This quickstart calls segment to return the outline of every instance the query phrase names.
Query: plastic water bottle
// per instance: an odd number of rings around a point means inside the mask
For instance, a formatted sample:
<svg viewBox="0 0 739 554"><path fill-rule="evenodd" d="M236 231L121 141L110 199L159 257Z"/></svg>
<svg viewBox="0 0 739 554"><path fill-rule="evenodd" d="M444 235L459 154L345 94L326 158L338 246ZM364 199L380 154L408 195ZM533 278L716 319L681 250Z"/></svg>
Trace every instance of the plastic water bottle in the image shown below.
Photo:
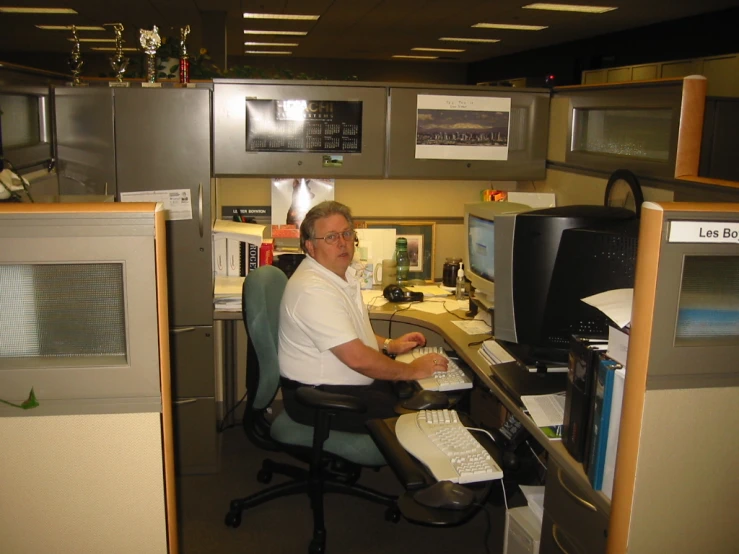
<svg viewBox="0 0 739 554"><path fill-rule="evenodd" d="M397 264L397 275L398 283L401 284L407 282L409 277L410 260L407 248L407 239L401 237L396 239L395 259Z"/></svg>

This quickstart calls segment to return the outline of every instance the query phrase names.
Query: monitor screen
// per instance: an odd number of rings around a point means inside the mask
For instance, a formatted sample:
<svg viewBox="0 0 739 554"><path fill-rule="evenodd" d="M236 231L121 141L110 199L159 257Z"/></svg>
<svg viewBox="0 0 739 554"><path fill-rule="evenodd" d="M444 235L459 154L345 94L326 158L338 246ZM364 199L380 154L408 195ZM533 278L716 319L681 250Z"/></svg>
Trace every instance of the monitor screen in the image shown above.
<svg viewBox="0 0 739 554"><path fill-rule="evenodd" d="M469 270L483 278L492 281L494 280L494 249L495 227L494 221L484 219L470 214L469 221L468 237L469 259Z"/></svg>
<svg viewBox="0 0 739 554"><path fill-rule="evenodd" d="M531 207L521 204L503 201L505 202L485 202L465 204L465 229L467 237L463 259L465 277L469 280L473 288L473 298L477 304L487 310L492 310L494 306L494 298L495 260L494 255L495 235L495 217L504 214L511 214L529 211Z"/></svg>

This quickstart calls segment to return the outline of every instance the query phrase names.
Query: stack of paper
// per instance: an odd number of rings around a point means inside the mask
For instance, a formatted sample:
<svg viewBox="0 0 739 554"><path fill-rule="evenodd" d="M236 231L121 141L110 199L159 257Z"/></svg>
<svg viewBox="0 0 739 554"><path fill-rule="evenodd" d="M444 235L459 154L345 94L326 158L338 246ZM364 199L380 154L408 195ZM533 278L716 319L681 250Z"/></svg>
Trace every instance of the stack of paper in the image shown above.
<svg viewBox="0 0 739 554"><path fill-rule="evenodd" d="M478 352L490 365L495 365L503 363L507 363L516 361L514 357L512 356L501 346L493 339L490 339L483 342L481 347Z"/></svg>
<svg viewBox="0 0 739 554"><path fill-rule="evenodd" d="M262 242L265 226L251 223L245 223L219 219L214 222L213 229L214 235L218 238L235 239L243 242L247 242L259 246Z"/></svg>
<svg viewBox="0 0 739 554"><path fill-rule="evenodd" d="M415 292L423 292L424 298L435 297L446 297L450 295L450 292L442 288L437 285L414 285L406 287L409 290Z"/></svg>
<svg viewBox="0 0 739 554"><path fill-rule="evenodd" d="M218 310L233 311L240 311L242 308L242 289L245 277L240 277L216 276L214 290L214 308Z"/></svg>

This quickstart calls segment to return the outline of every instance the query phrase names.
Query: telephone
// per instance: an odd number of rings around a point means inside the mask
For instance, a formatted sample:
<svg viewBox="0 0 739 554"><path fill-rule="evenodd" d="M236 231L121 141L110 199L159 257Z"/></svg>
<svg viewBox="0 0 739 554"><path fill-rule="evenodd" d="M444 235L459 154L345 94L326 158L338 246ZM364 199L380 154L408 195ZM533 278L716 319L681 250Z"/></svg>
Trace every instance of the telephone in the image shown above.
<svg viewBox="0 0 739 554"><path fill-rule="evenodd" d="M403 290L398 284L391 284L386 286L383 291L383 295L389 302L416 302L423 301L423 293Z"/></svg>

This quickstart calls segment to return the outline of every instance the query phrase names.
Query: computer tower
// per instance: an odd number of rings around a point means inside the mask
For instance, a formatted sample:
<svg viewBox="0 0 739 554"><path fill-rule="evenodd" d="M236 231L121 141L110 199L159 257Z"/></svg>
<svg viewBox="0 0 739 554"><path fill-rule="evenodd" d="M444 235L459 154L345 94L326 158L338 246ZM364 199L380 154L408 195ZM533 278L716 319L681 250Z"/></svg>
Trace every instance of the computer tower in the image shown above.
<svg viewBox="0 0 739 554"><path fill-rule="evenodd" d="M526 505L522 507L514 508L508 510L506 516L506 525L504 543L503 554L538 554L540 545L541 533L541 521L537 519L532 509Z"/></svg>

